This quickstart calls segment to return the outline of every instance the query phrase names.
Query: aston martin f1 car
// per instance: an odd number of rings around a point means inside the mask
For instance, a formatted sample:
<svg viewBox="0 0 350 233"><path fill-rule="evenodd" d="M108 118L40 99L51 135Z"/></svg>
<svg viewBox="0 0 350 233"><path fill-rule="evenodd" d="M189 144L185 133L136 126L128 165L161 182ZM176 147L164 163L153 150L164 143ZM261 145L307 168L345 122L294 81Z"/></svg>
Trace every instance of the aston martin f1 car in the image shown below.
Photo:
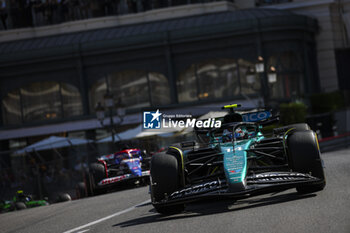
<svg viewBox="0 0 350 233"><path fill-rule="evenodd" d="M118 185L132 182L135 183L148 183L150 173L147 159L144 153L139 149L126 149L121 151L99 157L96 162L92 163L89 168L89 172L85 174L84 181L78 184L77 193L78 198L103 193L112 188Z"/></svg>
<svg viewBox="0 0 350 233"><path fill-rule="evenodd" d="M183 142L169 147L166 152L160 153L152 156L150 174L150 188L152 204L160 214L171 214L183 211L186 203L213 197L230 197L236 200L267 193L281 191L295 187L298 193L313 193L324 189L326 182L316 134L307 124L301 123L274 129L272 136L267 137L263 135L262 130L263 126L276 121L269 111L241 114L234 111L233 108L240 105L231 105L223 107L232 110L223 119L221 128L214 128L207 131L208 141ZM254 118L256 122L247 120Z"/></svg>

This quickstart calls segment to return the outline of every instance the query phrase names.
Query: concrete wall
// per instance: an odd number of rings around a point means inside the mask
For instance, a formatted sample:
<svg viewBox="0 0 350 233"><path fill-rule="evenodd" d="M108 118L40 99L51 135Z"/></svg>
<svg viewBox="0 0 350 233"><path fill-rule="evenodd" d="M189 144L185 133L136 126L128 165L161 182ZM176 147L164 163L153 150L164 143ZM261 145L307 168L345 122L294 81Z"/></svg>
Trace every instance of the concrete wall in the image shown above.
<svg viewBox="0 0 350 233"><path fill-rule="evenodd" d="M343 25L344 31L344 36L346 37L346 41L345 45L346 47L350 47L350 0L346 0L344 4L343 3L342 14Z"/></svg>
<svg viewBox="0 0 350 233"><path fill-rule="evenodd" d="M306 14L310 15L318 19L319 27L320 27L318 35L316 36L317 52L317 58L319 69L319 76L320 80L321 90L325 92L336 90L338 89L338 82L335 55L334 49L335 49L333 28L332 19L332 13L331 15L330 5L326 4L327 5L321 5L304 8L296 10L297 13Z"/></svg>
<svg viewBox="0 0 350 233"><path fill-rule="evenodd" d="M247 8L251 8L255 7L255 0L235 0L234 2L237 7L241 9Z"/></svg>
<svg viewBox="0 0 350 233"><path fill-rule="evenodd" d="M206 14L211 13L234 10L236 8L234 4L230 2L222 1L223 2L202 3L178 6L153 10L134 14L130 14L118 16L114 16L95 18L83 20L68 22L54 25L31 28L18 29L5 31L0 31L0 42L17 40L48 36L81 31L120 26L125 25L141 23L189 16Z"/></svg>
<svg viewBox="0 0 350 233"><path fill-rule="evenodd" d="M319 32L315 39L317 44L317 57L319 72L321 91L326 92L334 91L339 89L336 63L334 50L336 49L348 47L349 45L346 34L347 33L344 29L344 25L349 25L348 32L350 31L350 22L346 22L350 19L346 14L350 12L350 0L344 0L340 1L334 0L294 0L293 2L289 3L273 5L267 7L270 8L283 9L290 10L297 13L313 17L317 19L319 24ZM345 17L341 15L345 14Z"/></svg>
<svg viewBox="0 0 350 233"><path fill-rule="evenodd" d="M317 49L317 60L319 68L318 72L319 74L321 91L327 92L339 89L334 49L348 47L350 35L350 0L294 0L293 2L273 5L265 7L290 10L296 13L314 17L318 20L320 28L319 33L316 37ZM97 18L65 23L56 25L33 28L20 29L7 31L0 31L0 42L60 34L72 32L102 28L160 20L202 14L246 8L255 7L255 0L237 0L233 3L222 1L223 2L201 3L160 9L134 14Z"/></svg>

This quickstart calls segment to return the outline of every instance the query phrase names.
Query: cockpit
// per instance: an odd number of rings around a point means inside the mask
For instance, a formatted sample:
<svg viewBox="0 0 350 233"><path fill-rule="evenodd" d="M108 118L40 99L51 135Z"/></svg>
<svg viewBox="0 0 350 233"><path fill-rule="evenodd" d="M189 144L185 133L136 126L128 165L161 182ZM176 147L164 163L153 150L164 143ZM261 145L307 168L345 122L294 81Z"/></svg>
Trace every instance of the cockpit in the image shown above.
<svg viewBox="0 0 350 233"><path fill-rule="evenodd" d="M219 129L215 129L210 132L211 141L215 143L224 143L241 140L244 140L256 137L258 132L258 127L256 124L246 123L233 123L224 125Z"/></svg>

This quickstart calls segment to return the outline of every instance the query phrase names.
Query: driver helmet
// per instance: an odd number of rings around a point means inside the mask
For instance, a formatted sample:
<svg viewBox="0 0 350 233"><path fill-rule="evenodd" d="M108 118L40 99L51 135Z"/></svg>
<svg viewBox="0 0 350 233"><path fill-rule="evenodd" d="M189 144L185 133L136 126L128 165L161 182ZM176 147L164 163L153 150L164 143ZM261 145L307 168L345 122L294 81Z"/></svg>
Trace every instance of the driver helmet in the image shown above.
<svg viewBox="0 0 350 233"><path fill-rule="evenodd" d="M23 190L17 190L16 193L16 198L18 198L18 200L25 201L30 201L30 198L24 194Z"/></svg>
<svg viewBox="0 0 350 233"><path fill-rule="evenodd" d="M239 126L235 131L234 136L237 140L238 139L244 138L244 137L246 133L245 134L244 130L242 130Z"/></svg>
<svg viewBox="0 0 350 233"><path fill-rule="evenodd" d="M25 197L23 190L17 190L16 194L18 198L19 197Z"/></svg>

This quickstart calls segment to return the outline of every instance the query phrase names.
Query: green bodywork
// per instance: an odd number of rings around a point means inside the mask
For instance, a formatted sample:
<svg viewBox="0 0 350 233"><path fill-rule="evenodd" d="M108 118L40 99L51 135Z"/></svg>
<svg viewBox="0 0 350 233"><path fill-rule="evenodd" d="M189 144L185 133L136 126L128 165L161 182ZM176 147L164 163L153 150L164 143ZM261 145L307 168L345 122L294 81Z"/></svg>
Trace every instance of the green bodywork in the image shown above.
<svg viewBox="0 0 350 233"><path fill-rule="evenodd" d="M224 153L224 169L228 184L231 189L238 190L245 190L245 180L247 172L247 159L249 155L247 151L255 142L260 140L264 138L261 133L258 133L257 137L252 138L238 141L234 141L233 143L220 143L219 145L222 153Z"/></svg>
<svg viewBox="0 0 350 233"><path fill-rule="evenodd" d="M44 206L48 205L48 202L44 200L33 200L25 202L25 205L28 207L26 208L30 208L40 206Z"/></svg>
<svg viewBox="0 0 350 233"><path fill-rule="evenodd" d="M235 140L231 140L227 142L222 141L223 136L218 136L213 133L209 133L210 143L209 142L210 147L219 149L223 155L223 163L225 175L229 189L237 191L238 190L245 190L247 170L247 162L249 156L256 156L253 154L246 151L253 145L257 142L265 138L260 131L260 127L256 126L254 134L245 139ZM191 151L184 151L184 159L186 162L186 156Z"/></svg>
<svg viewBox="0 0 350 233"><path fill-rule="evenodd" d="M0 212L6 212L16 210L15 203L20 202L24 203L26 206L26 208L38 207L39 206L44 206L48 205L48 202L45 200L18 200L17 197L12 197L14 198L10 201L0 201Z"/></svg>
<svg viewBox="0 0 350 233"><path fill-rule="evenodd" d="M6 211L10 211L14 209L14 207L13 202L9 201L1 201L0 204L0 210L1 212Z"/></svg>

